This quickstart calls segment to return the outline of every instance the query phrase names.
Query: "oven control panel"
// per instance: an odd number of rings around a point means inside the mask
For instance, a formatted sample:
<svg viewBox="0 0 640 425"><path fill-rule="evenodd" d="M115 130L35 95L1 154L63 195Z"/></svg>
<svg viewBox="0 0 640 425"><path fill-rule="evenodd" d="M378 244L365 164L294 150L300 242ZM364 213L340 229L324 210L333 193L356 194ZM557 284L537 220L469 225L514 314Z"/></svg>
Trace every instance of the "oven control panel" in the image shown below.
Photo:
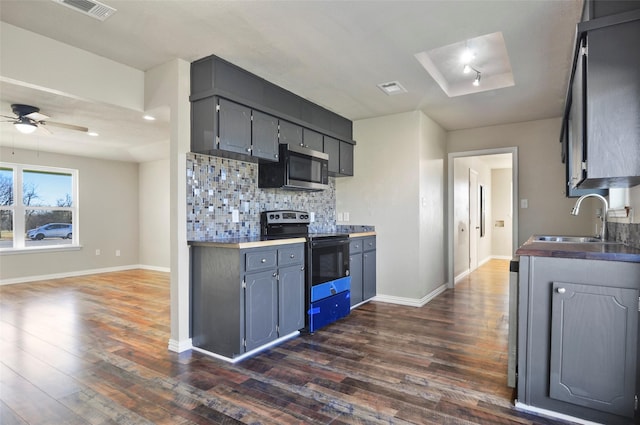
<svg viewBox="0 0 640 425"><path fill-rule="evenodd" d="M277 210L275 211L266 211L262 212L262 217L264 222L268 224L310 224L310 215L308 212L288 210Z"/></svg>

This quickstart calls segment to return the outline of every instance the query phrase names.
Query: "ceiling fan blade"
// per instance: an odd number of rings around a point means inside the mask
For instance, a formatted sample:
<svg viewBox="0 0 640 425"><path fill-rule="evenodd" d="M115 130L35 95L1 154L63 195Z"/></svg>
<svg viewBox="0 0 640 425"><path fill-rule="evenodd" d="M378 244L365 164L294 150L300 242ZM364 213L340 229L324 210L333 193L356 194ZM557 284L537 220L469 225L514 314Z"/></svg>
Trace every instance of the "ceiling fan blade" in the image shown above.
<svg viewBox="0 0 640 425"><path fill-rule="evenodd" d="M53 126L70 130L85 132L87 132L90 130L86 127L69 124L56 122L48 121L38 123L44 126Z"/></svg>
<svg viewBox="0 0 640 425"><path fill-rule="evenodd" d="M37 127L38 131L41 131L48 135L52 135L53 133L43 125L38 125Z"/></svg>
<svg viewBox="0 0 640 425"><path fill-rule="evenodd" d="M0 117L6 118L10 119L14 121L18 118L14 116L0 115Z"/></svg>
<svg viewBox="0 0 640 425"><path fill-rule="evenodd" d="M40 121L47 120L49 117L39 112L33 112L23 116L36 121Z"/></svg>

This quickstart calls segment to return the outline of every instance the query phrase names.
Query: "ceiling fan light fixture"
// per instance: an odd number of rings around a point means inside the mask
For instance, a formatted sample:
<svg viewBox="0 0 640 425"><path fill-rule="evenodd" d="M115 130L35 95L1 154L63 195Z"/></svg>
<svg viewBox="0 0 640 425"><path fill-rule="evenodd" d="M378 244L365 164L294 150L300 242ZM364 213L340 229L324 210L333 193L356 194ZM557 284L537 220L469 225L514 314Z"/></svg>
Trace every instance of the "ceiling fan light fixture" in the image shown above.
<svg viewBox="0 0 640 425"><path fill-rule="evenodd" d="M88 134L88 135L92 137L96 137L100 134L94 131L90 131L86 133Z"/></svg>
<svg viewBox="0 0 640 425"><path fill-rule="evenodd" d="M147 114L143 116L143 119L149 121L154 121L157 119L154 116Z"/></svg>
<svg viewBox="0 0 640 425"><path fill-rule="evenodd" d="M476 70L476 76L472 84L477 87L478 86L480 85L481 74L480 72Z"/></svg>
<svg viewBox="0 0 640 425"><path fill-rule="evenodd" d="M14 122L15 129L16 128L20 133L25 134L30 134L34 132L37 128L37 126L27 118L26 117L22 117L18 119Z"/></svg>

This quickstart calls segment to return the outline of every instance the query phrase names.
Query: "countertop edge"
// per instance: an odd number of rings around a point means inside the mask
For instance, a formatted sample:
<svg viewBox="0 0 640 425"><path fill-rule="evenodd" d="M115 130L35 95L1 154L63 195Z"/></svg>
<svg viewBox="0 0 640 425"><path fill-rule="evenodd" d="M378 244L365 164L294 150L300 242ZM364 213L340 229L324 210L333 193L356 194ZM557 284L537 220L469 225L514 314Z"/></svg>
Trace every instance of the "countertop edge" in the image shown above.
<svg viewBox="0 0 640 425"><path fill-rule="evenodd" d="M366 231L364 232L355 232L349 233L349 238L362 237L372 236L376 236L376 232L374 231Z"/></svg>
<svg viewBox="0 0 640 425"><path fill-rule="evenodd" d="M306 243L306 238L290 238L286 239L265 240L231 241L189 241L190 246L209 247L235 249L239 249L256 248L273 246L286 245L298 243Z"/></svg>
<svg viewBox="0 0 640 425"><path fill-rule="evenodd" d="M535 241L535 235L527 240L523 245L516 250L515 254L519 256L530 256L547 257L609 261L629 262L640 263L640 250L621 243L609 242L594 242L578 243L556 242L547 242Z"/></svg>

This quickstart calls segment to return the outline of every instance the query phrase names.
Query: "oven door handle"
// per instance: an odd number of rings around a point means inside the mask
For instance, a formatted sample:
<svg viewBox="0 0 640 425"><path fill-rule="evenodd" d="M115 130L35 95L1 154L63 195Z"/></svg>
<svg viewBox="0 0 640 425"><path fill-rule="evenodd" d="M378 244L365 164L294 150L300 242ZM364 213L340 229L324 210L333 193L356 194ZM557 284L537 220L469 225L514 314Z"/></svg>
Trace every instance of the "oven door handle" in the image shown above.
<svg viewBox="0 0 640 425"><path fill-rule="evenodd" d="M329 246L338 246L342 245L349 244L349 240L348 238L346 239L339 239L317 240L312 240L309 245L313 248L319 248Z"/></svg>

